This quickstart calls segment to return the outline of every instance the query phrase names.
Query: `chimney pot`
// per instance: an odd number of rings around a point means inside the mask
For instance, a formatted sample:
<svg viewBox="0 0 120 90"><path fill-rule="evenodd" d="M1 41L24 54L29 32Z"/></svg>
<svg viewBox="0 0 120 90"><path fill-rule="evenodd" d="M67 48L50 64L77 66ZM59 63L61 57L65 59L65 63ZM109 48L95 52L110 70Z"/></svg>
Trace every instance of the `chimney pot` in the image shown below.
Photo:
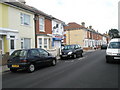
<svg viewBox="0 0 120 90"><path fill-rule="evenodd" d="M81 23L84 28L85 26L85 22L83 22Z"/></svg>
<svg viewBox="0 0 120 90"><path fill-rule="evenodd" d="M92 26L89 26L89 29L92 29Z"/></svg>

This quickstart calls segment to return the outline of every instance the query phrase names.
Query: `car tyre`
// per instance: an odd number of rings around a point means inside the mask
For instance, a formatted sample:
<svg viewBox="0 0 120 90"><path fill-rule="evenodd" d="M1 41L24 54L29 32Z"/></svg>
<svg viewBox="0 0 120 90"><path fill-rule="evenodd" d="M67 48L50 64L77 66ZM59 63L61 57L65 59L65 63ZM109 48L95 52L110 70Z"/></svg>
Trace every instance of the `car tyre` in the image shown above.
<svg viewBox="0 0 120 90"><path fill-rule="evenodd" d="M10 71L13 72L17 72L17 69L10 68Z"/></svg>
<svg viewBox="0 0 120 90"><path fill-rule="evenodd" d="M75 53L73 56L74 59L78 57L77 56Z"/></svg>
<svg viewBox="0 0 120 90"><path fill-rule="evenodd" d="M80 56L83 57L83 56L82 52Z"/></svg>
<svg viewBox="0 0 120 90"><path fill-rule="evenodd" d="M52 60L52 64L50 65L55 66L56 64L56 60L54 60L56 59Z"/></svg>
<svg viewBox="0 0 120 90"><path fill-rule="evenodd" d="M106 63L110 63L111 62L107 59L106 58Z"/></svg>
<svg viewBox="0 0 120 90"><path fill-rule="evenodd" d="M35 65L34 64L30 64L27 70L30 74L31 73L35 71Z"/></svg>

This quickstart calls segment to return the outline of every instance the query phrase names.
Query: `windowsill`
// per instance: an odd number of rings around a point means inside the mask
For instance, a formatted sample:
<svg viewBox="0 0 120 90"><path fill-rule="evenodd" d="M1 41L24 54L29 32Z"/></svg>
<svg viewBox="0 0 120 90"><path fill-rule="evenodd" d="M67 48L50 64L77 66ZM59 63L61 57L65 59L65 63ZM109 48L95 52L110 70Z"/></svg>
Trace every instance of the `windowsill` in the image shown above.
<svg viewBox="0 0 120 90"><path fill-rule="evenodd" d="M21 24L21 26L30 27L31 27L31 25L27 25Z"/></svg>
<svg viewBox="0 0 120 90"><path fill-rule="evenodd" d="M45 32L46 31L42 31L38 30L41 32Z"/></svg>

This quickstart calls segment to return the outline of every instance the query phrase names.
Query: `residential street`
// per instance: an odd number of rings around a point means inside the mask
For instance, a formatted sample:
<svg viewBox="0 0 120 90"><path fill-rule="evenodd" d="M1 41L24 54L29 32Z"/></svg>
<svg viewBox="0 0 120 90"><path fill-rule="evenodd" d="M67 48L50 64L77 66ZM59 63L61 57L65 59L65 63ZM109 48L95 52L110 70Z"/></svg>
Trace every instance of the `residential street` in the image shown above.
<svg viewBox="0 0 120 90"><path fill-rule="evenodd" d="M47 67L41 68L32 73L28 73L24 71L21 71L16 73L6 72L8 73L3 73L2 79L3 81L3 88L118 88L118 64L109 64L105 62L105 50L97 50L93 52L86 52L83 56L82 58L73 59L67 60L59 60L56 66ZM119 66L120 68L120 65Z"/></svg>

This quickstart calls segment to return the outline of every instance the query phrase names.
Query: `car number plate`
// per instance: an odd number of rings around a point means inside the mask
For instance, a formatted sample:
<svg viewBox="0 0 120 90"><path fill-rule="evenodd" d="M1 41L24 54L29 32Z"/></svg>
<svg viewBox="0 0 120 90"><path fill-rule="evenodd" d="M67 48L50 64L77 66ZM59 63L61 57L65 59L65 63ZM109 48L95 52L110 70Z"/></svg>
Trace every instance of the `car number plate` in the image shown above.
<svg viewBox="0 0 120 90"><path fill-rule="evenodd" d="M62 55L62 57L67 57L67 55Z"/></svg>
<svg viewBox="0 0 120 90"><path fill-rule="evenodd" d="M19 65L12 65L12 67L19 67Z"/></svg>
<svg viewBox="0 0 120 90"><path fill-rule="evenodd" d="M120 57L114 57L114 59L120 59Z"/></svg>

